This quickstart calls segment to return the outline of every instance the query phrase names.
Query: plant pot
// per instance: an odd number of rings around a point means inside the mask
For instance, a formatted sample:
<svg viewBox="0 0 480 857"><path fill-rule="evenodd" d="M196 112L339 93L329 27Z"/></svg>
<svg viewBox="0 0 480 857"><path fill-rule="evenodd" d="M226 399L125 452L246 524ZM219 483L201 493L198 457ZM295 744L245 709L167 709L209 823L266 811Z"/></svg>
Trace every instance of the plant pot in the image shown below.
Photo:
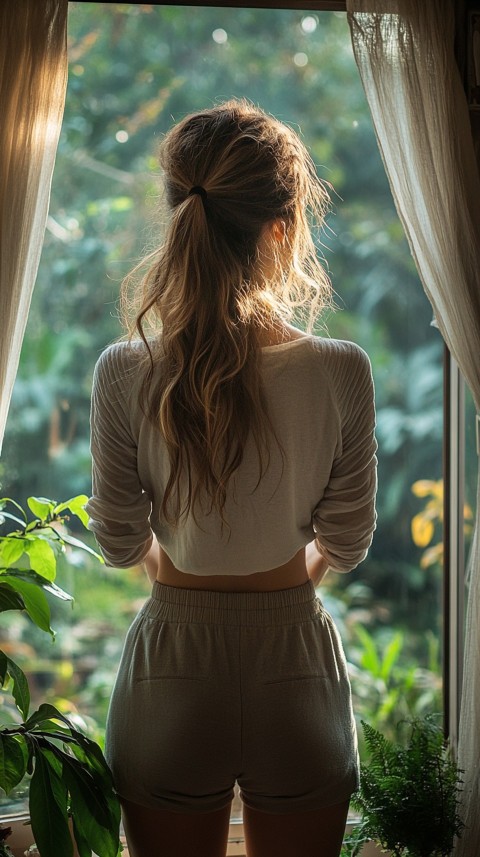
<svg viewBox="0 0 480 857"><path fill-rule="evenodd" d="M12 830L12 835L6 841L6 845L8 845L14 857L23 857L25 850L32 844L32 832L30 827L28 814L24 813L8 815L2 816L1 821L2 827L10 827Z"/></svg>
<svg viewBox="0 0 480 857"><path fill-rule="evenodd" d="M41 857L40 853L35 845L29 845L31 846L21 853L21 857ZM124 845L124 849L122 853L122 857L129 857L128 849L126 848L126 844L124 840L122 840L122 844ZM13 853L14 853L14 857L20 857L20 852L10 846ZM73 857L78 857L78 853L76 848L74 845L74 853ZM31 830L30 832L30 840L31 838ZM96 855L92 855L92 857L96 857ZM13 841L13 834L11 838Z"/></svg>
<svg viewBox="0 0 480 857"><path fill-rule="evenodd" d="M40 853L35 849L34 851L32 844L33 836L28 813L9 816L3 816L1 820L2 827L12 827L12 835L8 838L6 843L9 847L15 857L22 857L26 854L30 857L36 857ZM74 845L73 857L79 857L75 844Z"/></svg>

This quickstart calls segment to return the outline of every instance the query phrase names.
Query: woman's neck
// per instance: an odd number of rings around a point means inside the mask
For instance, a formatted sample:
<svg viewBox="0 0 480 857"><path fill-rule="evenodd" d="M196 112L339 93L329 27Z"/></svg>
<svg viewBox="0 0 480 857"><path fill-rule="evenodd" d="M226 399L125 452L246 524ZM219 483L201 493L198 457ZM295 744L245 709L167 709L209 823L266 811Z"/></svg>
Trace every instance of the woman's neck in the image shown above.
<svg viewBox="0 0 480 857"><path fill-rule="evenodd" d="M258 336L258 340L260 347L275 345L286 343L306 336L306 334L294 327L283 322L282 322L270 327L262 327L259 331Z"/></svg>

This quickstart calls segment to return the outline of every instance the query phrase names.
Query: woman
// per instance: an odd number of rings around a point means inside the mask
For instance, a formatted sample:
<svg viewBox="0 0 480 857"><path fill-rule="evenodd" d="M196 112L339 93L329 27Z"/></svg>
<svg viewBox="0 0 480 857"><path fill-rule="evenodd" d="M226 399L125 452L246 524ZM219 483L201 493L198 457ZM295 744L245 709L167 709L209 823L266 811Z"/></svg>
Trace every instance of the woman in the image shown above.
<svg viewBox="0 0 480 857"><path fill-rule="evenodd" d="M356 735L344 655L337 631L314 591L328 568L346 573L364 559L374 530L375 456L373 387L368 357L355 344L306 335L288 324L288 313L308 302L311 320L328 299L329 282L317 260L306 214L313 213L321 224L329 198L302 143L292 130L244 101L231 101L184 119L167 134L160 153L171 217L163 245L149 260L136 321L137 339L113 345L102 354L95 371L92 407L93 496L86 507L107 564L125 568L144 561L153 583L152 594L129 630L109 711L106 753L120 798L131 857L223 857L225 853L233 788L237 781L244 804L244 826L248 857L338 857L350 798L358 782Z"/></svg>

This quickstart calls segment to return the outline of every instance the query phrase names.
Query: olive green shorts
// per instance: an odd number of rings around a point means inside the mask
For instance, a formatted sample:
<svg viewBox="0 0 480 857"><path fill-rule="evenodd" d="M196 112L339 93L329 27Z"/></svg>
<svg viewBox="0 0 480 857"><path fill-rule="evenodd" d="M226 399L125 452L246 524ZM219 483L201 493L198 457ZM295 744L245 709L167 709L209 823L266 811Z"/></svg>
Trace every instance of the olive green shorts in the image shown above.
<svg viewBox="0 0 480 857"><path fill-rule="evenodd" d="M177 588L154 583L152 594L138 614L128 632L109 711L106 744L106 755L119 796L141 805L178 812L207 812L221 809L231 802L236 781L244 804L273 814L313 810L348 800L358 783L358 762L356 732L344 652L336 627L315 593L312 581L300 586L275 592L234 593Z"/></svg>

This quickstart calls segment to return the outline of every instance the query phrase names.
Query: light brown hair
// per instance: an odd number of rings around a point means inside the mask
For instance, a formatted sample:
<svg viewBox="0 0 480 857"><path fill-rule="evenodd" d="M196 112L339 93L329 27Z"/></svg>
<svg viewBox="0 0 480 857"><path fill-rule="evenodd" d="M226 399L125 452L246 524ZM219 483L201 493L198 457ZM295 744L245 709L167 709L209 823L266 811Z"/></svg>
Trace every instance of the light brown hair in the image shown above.
<svg viewBox="0 0 480 857"><path fill-rule="evenodd" d="M170 219L163 245L147 258L148 270L142 281L139 310L130 334L137 332L147 345L149 362L140 395L145 411L165 439L170 461L170 475L163 497L162 514L174 526L201 501L204 511L218 510L223 521L228 482L241 463L249 434L253 437L259 457L259 480L268 465L272 431L259 369L259 330L274 327L304 306L308 306L308 330L319 310L329 302L331 289L328 278L319 261L307 218L312 217L321 225L329 204L329 196L304 145L293 130L246 101L233 100L188 116L167 133L159 149ZM283 220L285 235L284 245L271 241L275 274L266 281L261 249L265 226ZM129 303L130 276L126 281L125 304ZM206 192L189 193L198 186ZM154 370L161 360L161 372Z"/></svg>

